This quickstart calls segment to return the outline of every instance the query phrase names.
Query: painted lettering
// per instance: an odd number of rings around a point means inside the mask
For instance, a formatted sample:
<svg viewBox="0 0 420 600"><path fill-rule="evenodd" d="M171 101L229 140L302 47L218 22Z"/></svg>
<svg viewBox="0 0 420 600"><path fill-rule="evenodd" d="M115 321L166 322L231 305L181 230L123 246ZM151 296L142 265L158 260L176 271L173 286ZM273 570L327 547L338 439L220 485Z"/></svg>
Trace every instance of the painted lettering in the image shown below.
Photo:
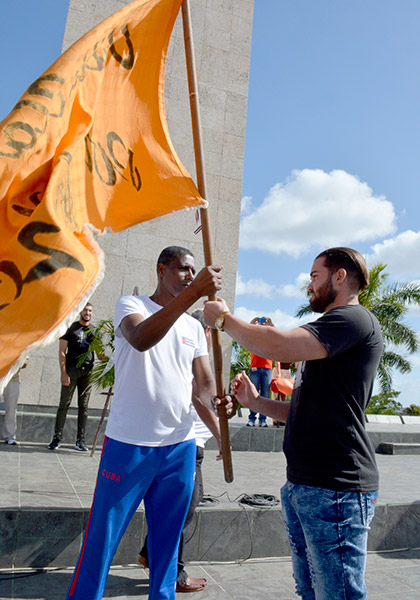
<svg viewBox="0 0 420 600"><path fill-rule="evenodd" d="M119 54L116 48L113 37L114 31L111 32L108 39L110 46L110 51L112 55L119 64L124 68L128 70L132 70L134 63L134 50L133 45L130 38L130 34L127 25L122 28L121 31L125 37L128 50L128 57L124 58L121 54Z"/></svg>
<svg viewBox="0 0 420 600"><path fill-rule="evenodd" d="M101 181L108 186L114 186L117 181L117 175L128 181L130 180L123 174L127 167L129 168L131 184L138 192L142 184L140 174L137 167L134 164L134 154L132 150L127 148L119 135L113 131L109 131L106 136L106 151L99 141L93 140L89 133L85 138L86 166L91 173L95 172ZM97 158L99 153L103 164L105 166L106 174L100 168ZM127 163L123 164L122 160Z"/></svg>
<svg viewBox="0 0 420 600"><path fill-rule="evenodd" d="M106 37L95 43L90 53L84 56L80 67L75 74L67 97L64 96L63 87L66 82L65 78L55 73L48 73L35 80L27 89L26 95L43 99L43 102L26 97L18 102L12 110L17 111L25 107L30 107L42 116L43 120L39 127L20 119L9 123L2 131L4 138L3 144L14 151L0 150L0 156L15 159L20 158L25 151L33 148L39 136L45 133L49 117L60 118L64 115L66 103L72 100L74 90L79 82L83 82L86 70L97 71L103 71L106 65L106 56L108 49L112 56L124 69L129 70L133 68L135 60L135 53L128 26L126 24L121 30L124 37L125 48L120 48L121 40L114 41L115 30L111 31L107 38L108 48L105 43ZM130 171L132 183L136 189L140 189L140 177L136 168L131 168L131 156L130 159ZM102 158L107 168L107 159L101 146ZM108 173L108 185L113 185ZM52 104L58 99L57 106L53 108Z"/></svg>
<svg viewBox="0 0 420 600"><path fill-rule="evenodd" d="M15 204L13 204L12 209L24 216L28 217L32 215L34 209ZM35 206L39 205L41 201L37 196L41 193L38 191L33 193L32 193L29 198L30 202Z"/></svg>
<svg viewBox="0 0 420 600"><path fill-rule="evenodd" d="M38 234L52 234L61 232L60 228L55 225L46 223L41 221L34 221L24 226L20 231L18 235L18 240L20 244L29 250L49 255L51 258L40 261L30 269L24 279L17 265L12 261L4 260L0 262L0 272L8 276L13 282L16 288L16 292L14 298L9 302L4 303L0 305L0 310L4 309L21 295L23 286L35 280L51 275L61 268L70 268L84 272L84 267L82 263L74 257L66 252L59 250L37 243L34 238ZM0 284L4 281L0 278Z"/></svg>
<svg viewBox="0 0 420 600"><path fill-rule="evenodd" d="M35 144L37 139L37 135L34 129L29 124L22 121L18 121L7 124L3 130L3 134L6 139L5 145L16 151L14 153L8 152L0 151L0 156L8 158L20 158L24 151L32 148ZM26 140L18 139L18 133L28 136Z"/></svg>
<svg viewBox="0 0 420 600"><path fill-rule="evenodd" d="M35 221L28 224L22 228L18 235L18 240L22 246L33 251L49 255L51 258L40 261L29 270L23 282L25 284L52 274L61 268L70 268L84 272L84 267L76 258L65 252L37 243L34 239L35 235L40 234L51 234L61 232L60 228L55 225L46 223L39 221Z"/></svg>
<svg viewBox="0 0 420 600"><path fill-rule="evenodd" d="M11 261L4 260L0 262L0 272L3 273L13 280L16 289L16 293L14 299L18 298L22 291L23 282L22 281L22 277L16 265ZM7 302L0 305L0 310L1 310L8 306L11 302ZM0 283L2 283L2 279L0 279Z"/></svg>

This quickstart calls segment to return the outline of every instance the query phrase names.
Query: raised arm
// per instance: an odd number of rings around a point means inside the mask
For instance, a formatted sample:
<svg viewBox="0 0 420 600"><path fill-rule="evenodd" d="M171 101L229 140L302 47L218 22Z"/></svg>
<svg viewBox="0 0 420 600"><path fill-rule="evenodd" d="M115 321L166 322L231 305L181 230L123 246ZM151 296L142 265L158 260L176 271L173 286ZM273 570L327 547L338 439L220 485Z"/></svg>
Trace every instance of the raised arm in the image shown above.
<svg viewBox="0 0 420 600"><path fill-rule="evenodd" d="M221 288L221 267L212 266L203 268L194 280L181 293L174 297L156 313L145 319L141 314L133 314L126 317L122 320L120 325L123 335L134 348L140 351L145 351L149 349L159 342L166 334L178 318L198 300L199 298L213 294Z"/></svg>
<svg viewBox="0 0 420 600"><path fill-rule="evenodd" d="M328 354L325 348L312 333L301 327L286 331L277 329L273 327L256 327L241 320L230 313L226 302L220 298L215 301L206 301L204 308L204 319L209 326L214 327L216 318L225 312L223 330L239 343L243 347L260 356L283 362L293 362L326 358Z"/></svg>
<svg viewBox="0 0 420 600"><path fill-rule="evenodd" d="M256 389L244 371L235 377L232 381L231 388L232 393L242 405L256 412L270 417L277 421L286 422L290 407L290 402L281 402L260 396Z"/></svg>

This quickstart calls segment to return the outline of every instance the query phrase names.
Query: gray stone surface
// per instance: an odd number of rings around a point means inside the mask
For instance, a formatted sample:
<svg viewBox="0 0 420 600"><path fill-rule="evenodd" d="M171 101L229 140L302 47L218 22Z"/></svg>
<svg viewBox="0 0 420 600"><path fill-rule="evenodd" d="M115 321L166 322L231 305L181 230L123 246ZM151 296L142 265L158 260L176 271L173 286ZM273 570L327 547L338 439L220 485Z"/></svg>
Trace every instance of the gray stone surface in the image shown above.
<svg viewBox="0 0 420 600"><path fill-rule="evenodd" d="M194 577L205 577L209 584L200 597L207 600L293 600L298 598L294 591L294 583L290 558L282 557L224 563L203 561L189 563L187 567L189 574ZM420 600L420 550L414 550L368 553L366 579L369 600ZM69 586L73 571L70 567L56 570L50 569L38 572L34 570L0 570L0 599L5 600L62 600ZM141 598L148 596L148 571L134 564L127 566L111 566L104 597L116 600L131 600L136 597ZM184 594L176 594L177 599L181 600Z"/></svg>
<svg viewBox="0 0 420 600"><path fill-rule="evenodd" d="M261 450L263 435L271 448L276 437L283 435L283 428L254 429L245 427L247 416L234 417L231 427L233 444L239 443L241 451L233 451L234 482L224 483L222 464L215 460L216 450L206 450L203 473L208 504L199 508L186 533L185 559L190 562L187 568L191 576L206 577L210 583L205 593L208 600L295 599L288 543L279 506L271 508L255 508L239 503L244 493L279 497L280 488L285 479L285 458L281 451L249 451L252 439L260 438L257 444ZM56 452L48 451L44 443L21 443L16 447L0 445L2 467L0 501L0 598L6 600L62 600L73 570L67 567L76 562L93 493L100 452L93 456L73 450L71 445L65 444ZM381 483L379 500L369 537L367 579L369 598L414 600L420 598L419 550L395 552L396 547L417 547L420 527L420 465L417 456L377 455ZM146 531L144 512L140 506L121 541L110 573L104 598L125 600L134 596L147 596L148 572L133 565ZM408 426L410 435L418 435L418 428L406 425L395 431L395 426L380 426L387 431L379 431L376 425L368 425L374 434L403 436ZM33 414L48 413L47 409L38 408ZM92 410L92 417L98 418L99 410ZM390 552L371 553L379 548ZM49 414L54 417L55 409L50 406Z"/></svg>
<svg viewBox="0 0 420 600"><path fill-rule="evenodd" d="M367 414L366 417L366 422L369 423L375 423L384 424L388 423L395 424L401 424L401 417L398 415L373 414Z"/></svg>
<svg viewBox="0 0 420 600"><path fill-rule="evenodd" d="M416 424L420 426L420 416L404 415L403 416L402 414L401 419L404 424Z"/></svg>
<svg viewBox="0 0 420 600"><path fill-rule="evenodd" d="M51 437L45 435L55 417L55 407L20 406L23 421L34 419L26 433L36 441L21 441L16 447L0 444L2 467L0 493L0 568L53 566L64 567L75 562L80 548L82 536L93 494L100 455L100 449L93 456L75 451L71 440L54 453L46 448ZM247 414L234 416L230 424L234 481L230 484L225 483L221 462L215 460L216 454L212 440L208 441L203 467L206 501L198 510L186 533L185 555L187 560L203 561L238 560L288 555L289 548L280 507L252 507L239 502L244 494L278 498L285 478L285 456L280 450L285 428L246 428ZM380 477L380 495L369 538L369 551L418 546L418 534L420 523L420 464L416 456L377 455ZM122 540L113 564L130 564L137 553L146 530L143 508L140 506ZM394 435L398 441L406 436L419 437L420 427L412 425L387 425L367 424L371 435L388 439ZM90 418L92 429L96 429L101 410L92 408ZM68 417L75 422L77 409L72 406Z"/></svg>
<svg viewBox="0 0 420 600"><path fill-rule="evenodd" d="M48 444L53 437L57 410L57 406L47 405L18 405L17 414L17 427L16 436L18 440L42 443ZM74 444L77 438L77 407L74 406L69 409L67 416L62 439L63 443L68 444ZM95 438L102 413L101 409L89 408L89 415L86 427L86 440L88 445L92 445ZM0 404L0 428L3 421L4 415L4 409L2 404ZM106 417L101 431L100 444L102 443L106 422ZM76 397L72 402L76 404Z"/></svg>
<svg viewBox="0 0 420 600"><path fill-rule="evenodd" d="M97 451L94 456L78 452L66 444L54 452L47 449L45 444L21 442L18 446L0 445L2 467L0 501L0 526L1 532L0 567L25 567L66 566L75 562L80 548L82 534L92 499L100 455ZM286 533L283 525L280 505L269 507L254 507L239 502L243 494L280 497L280 488L285 480L285 458L283 452L233 452L234 481L228 485L224 480L221 461L216 461L216 450L206 450L203 467L204 489L210 503L199 507L186 535L186 560L235 560L260 557L286 555L289 551ZM420 465L417 456L377 455L380 477L380 496L369 539L369 550L379 550L418 546L418 534L420 523ZM131 564L145 533L144 513L141 505L123 538L113 564ZM249 428L236 425L248 435ZM269 434L270 430L260 429L259 434Z"/></svg>
<svg viewBox="0 0 420 600"><path fill-rule="evenodd" d="M420 443L416 443L412 442L411 443L405 442L380 442L377 452L384 454L389 454L400 455L409 454L416 455L420 454Z"/></svg>

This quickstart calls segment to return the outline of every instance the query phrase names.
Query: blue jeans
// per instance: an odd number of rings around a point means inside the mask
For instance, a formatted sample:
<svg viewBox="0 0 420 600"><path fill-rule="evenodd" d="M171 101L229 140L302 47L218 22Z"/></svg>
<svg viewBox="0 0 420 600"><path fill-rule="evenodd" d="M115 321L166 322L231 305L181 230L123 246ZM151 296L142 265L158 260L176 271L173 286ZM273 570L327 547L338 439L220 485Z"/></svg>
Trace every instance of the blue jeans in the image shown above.
<svg viewBox="0 0 420 600"><path fill-rule="evenodd" d="M378 495L378 491L364 492L341 492L322 488L297 485L287 481L281 491L283 516L288 532L292 555L292 561L297 594L304 600L367 600L367 594L364 580L366 561L368 529L373 516Z"/></svg>
<svg viewBox="0 0 420 600"><path fill-rule="evenodd" d="M251 381L254 385L261 396L269 398L270 394L270 387L272 376L272 370L265 368L258 368L255 370L250 369L249 373L249 377ZM249 420L255 422L257 413L251 410L249 412ZM260 424L266 422L266 416L261 414L259 415Z"/></svg>

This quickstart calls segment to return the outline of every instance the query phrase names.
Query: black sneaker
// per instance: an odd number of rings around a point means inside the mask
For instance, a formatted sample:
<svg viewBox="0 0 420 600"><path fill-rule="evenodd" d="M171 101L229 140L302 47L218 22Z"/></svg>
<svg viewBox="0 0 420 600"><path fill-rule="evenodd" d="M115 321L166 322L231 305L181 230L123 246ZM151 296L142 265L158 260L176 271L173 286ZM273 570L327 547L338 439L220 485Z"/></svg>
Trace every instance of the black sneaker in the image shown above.
<svg viewBox="0 0 420 600"><path fill-rule="evenodd" d="M60 447L61 443L60 439L56 436L54 436L52 441L51 442L48 446L48 449L53 450L55 450Z"/></svg>
<svg viewBox="0 0 420 600"><path fill-rule="evenodd" d="M81 439L76 441L74 448L79 451L88 451L88 449L83 439Z"/></svg>

